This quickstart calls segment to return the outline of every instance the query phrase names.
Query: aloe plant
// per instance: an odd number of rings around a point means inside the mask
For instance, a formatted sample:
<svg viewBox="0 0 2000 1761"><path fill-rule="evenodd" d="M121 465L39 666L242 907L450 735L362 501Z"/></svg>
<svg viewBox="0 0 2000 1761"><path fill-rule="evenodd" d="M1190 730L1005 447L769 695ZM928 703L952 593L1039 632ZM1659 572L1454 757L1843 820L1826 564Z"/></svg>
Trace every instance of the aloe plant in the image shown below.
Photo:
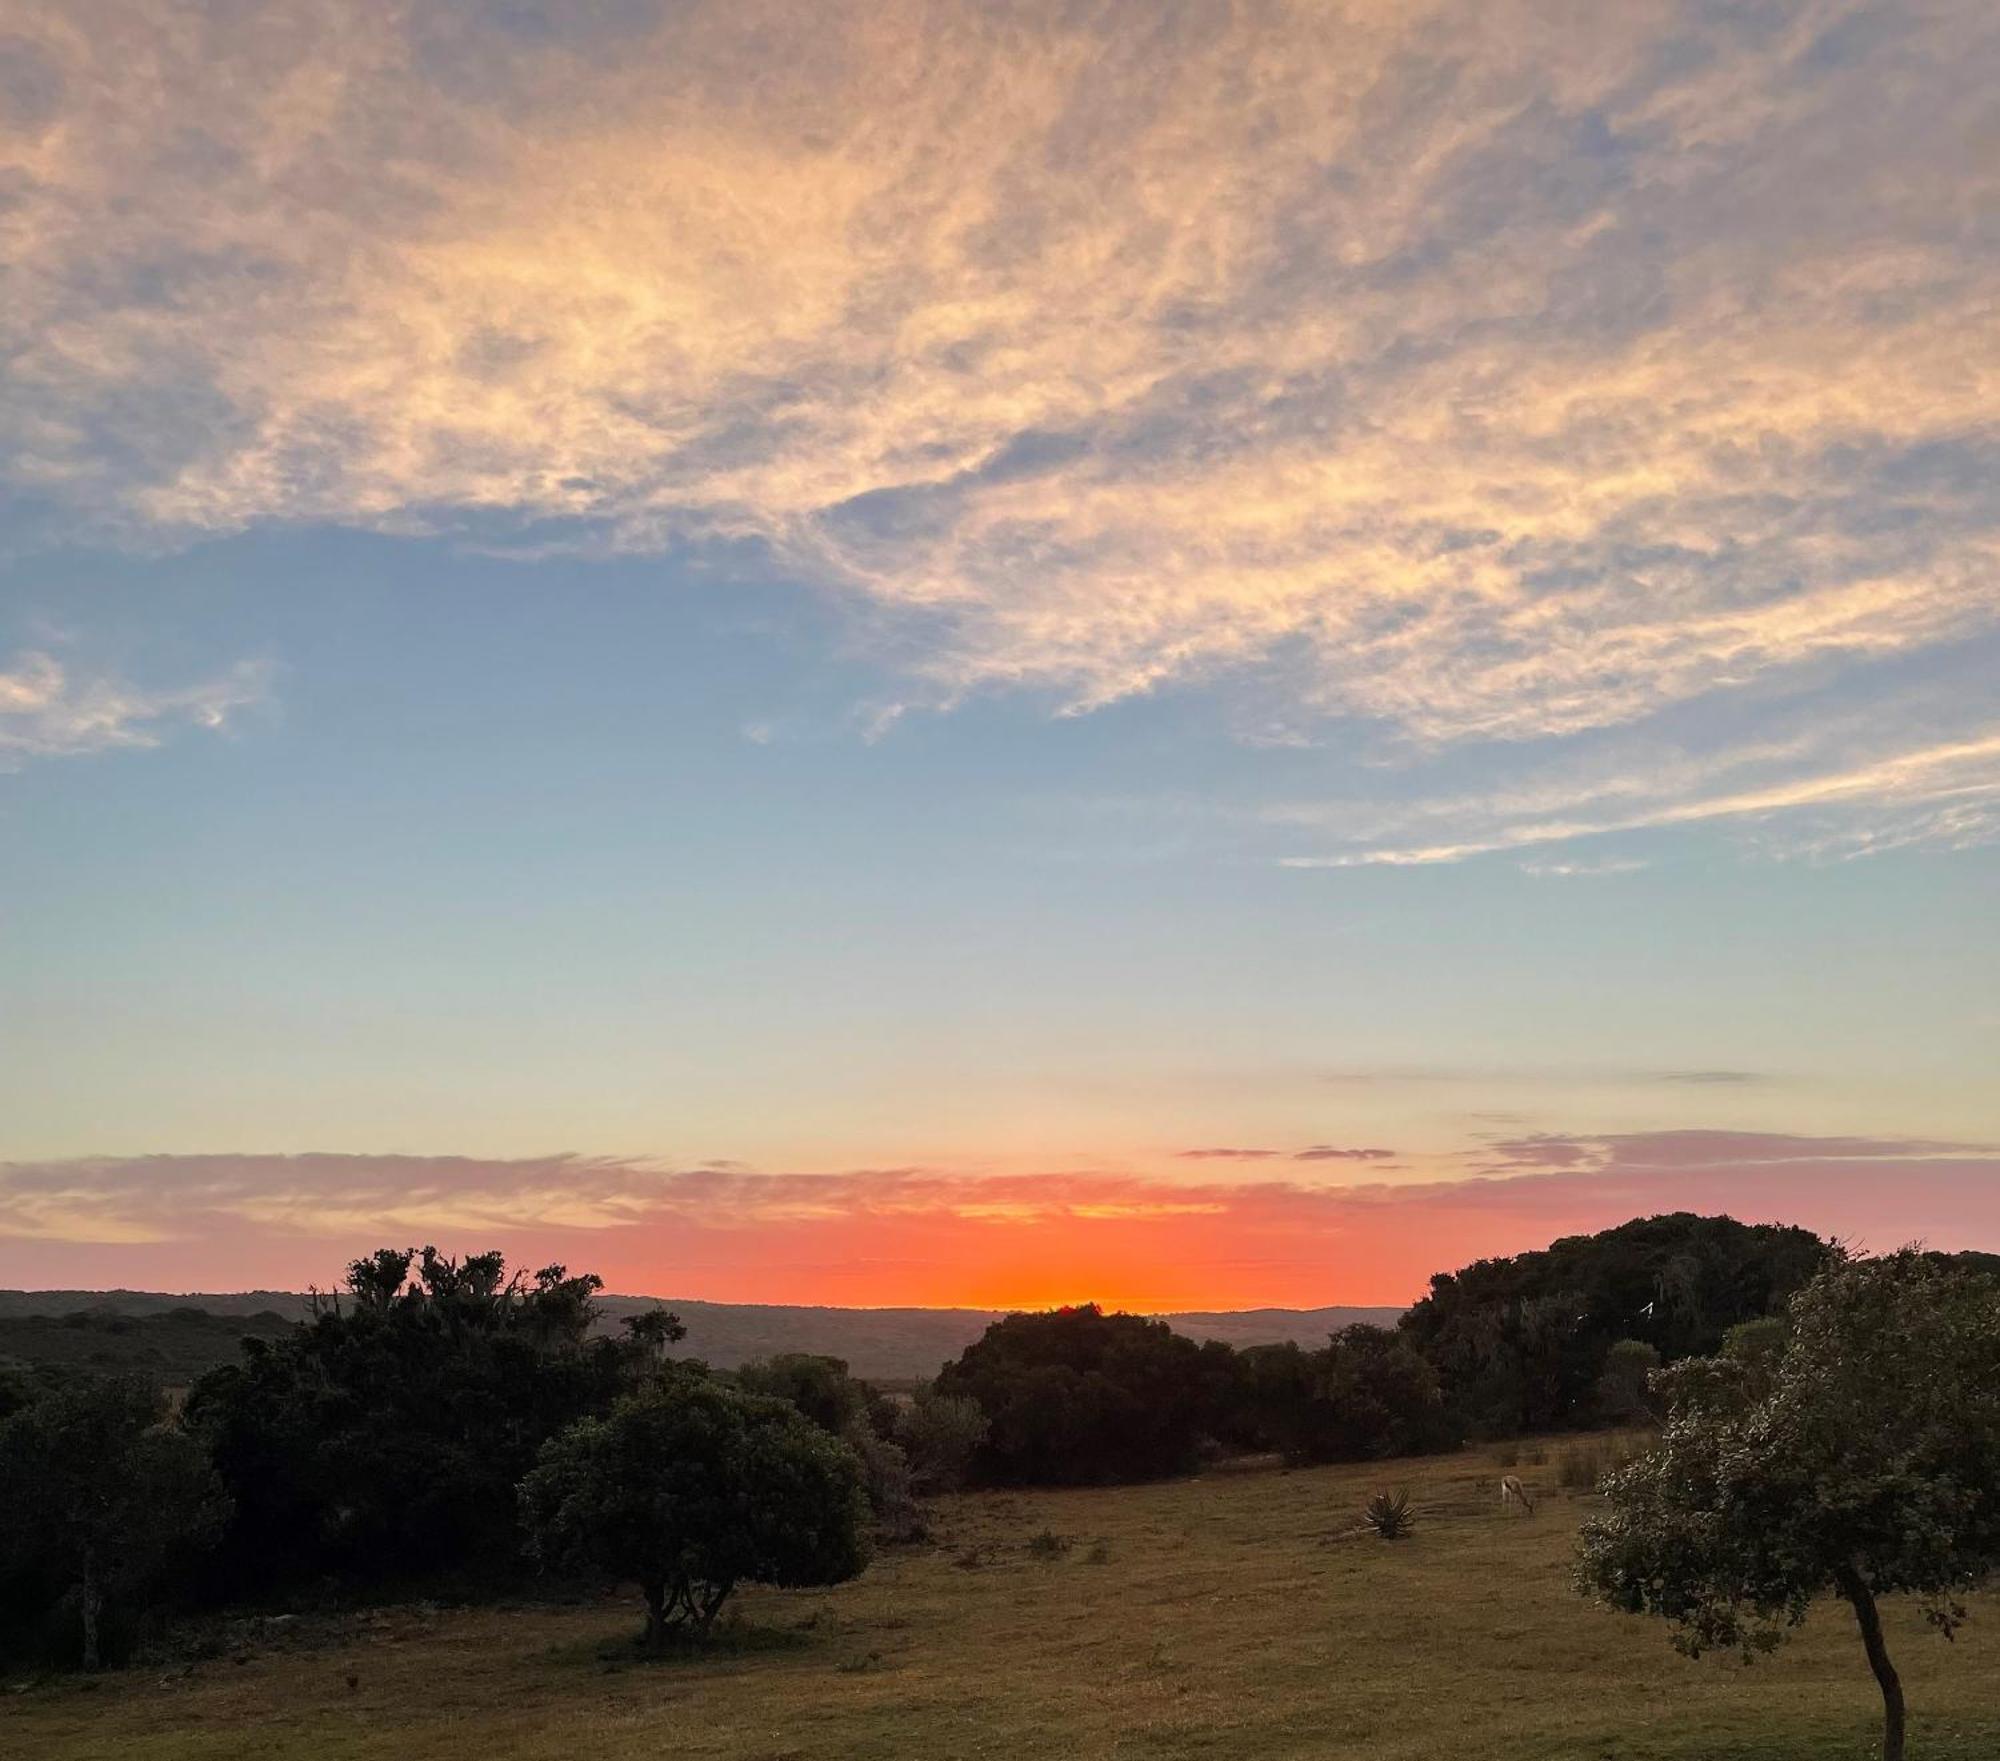
<svg viewBox="0 0 2000 1761"><path fill-rule="evenodd" d="M1385 1490L1374 1493L1364 1508L1364 1518L1382 1539L1392 1540L1406 1537L1414 1527L1415 1515L1406 1492L1391 1493Z"/></svg>

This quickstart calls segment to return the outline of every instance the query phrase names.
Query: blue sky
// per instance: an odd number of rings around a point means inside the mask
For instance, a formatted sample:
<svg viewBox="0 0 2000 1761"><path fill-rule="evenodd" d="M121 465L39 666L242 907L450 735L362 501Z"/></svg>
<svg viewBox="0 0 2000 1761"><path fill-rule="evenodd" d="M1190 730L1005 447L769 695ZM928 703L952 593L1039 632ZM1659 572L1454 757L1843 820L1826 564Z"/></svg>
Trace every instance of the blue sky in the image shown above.
<svg viewBox="0 0 2000 1761"><path fill-rule="evenodd" d="M168 1276L219 1231L294 1278L356 1230L425 1228L402 1156L436 1159L436 1227L554 1231L581 1204L624 1264L671 1266L694 1203L649 1213L626 1181L730 1172L734 1279L801 1203L754 1177L1084 1182L1021 1202L1057 1235L1136 1180L1168 1219L1285 1174L1291 1199L1548 1178L1538 1141L1605 1177L1565 1219L1672 1198L1688 1159L1628 1146L1708 1130L1747 1210L1798 1205L1797 1156L1748 1154L1742 1134L1846 1141L1830 1173L1917 1193L1905 1217L1832 1197L1818 1227L1981 1235L2000 1046L2000 531L1994 22L1976 5L1658 5L1562 26L1541 6L1358 8L1339 25L1279 6L832 12L808 33L790 5L259 10L93 1L28 9L0 46L6 391L0 428L0 1275ZM935 1268L829 1290L951 1292L978 1254L943 1247ZM1546 1231L1548 1187L1494 1208L1493 1246ZM870 1214L866 1184L826 1189L843 1230ZM1199 1286L1200 1253L1164 1236L1157 1252ZM150 1166L174 1205L131 1199Z"/></svg>

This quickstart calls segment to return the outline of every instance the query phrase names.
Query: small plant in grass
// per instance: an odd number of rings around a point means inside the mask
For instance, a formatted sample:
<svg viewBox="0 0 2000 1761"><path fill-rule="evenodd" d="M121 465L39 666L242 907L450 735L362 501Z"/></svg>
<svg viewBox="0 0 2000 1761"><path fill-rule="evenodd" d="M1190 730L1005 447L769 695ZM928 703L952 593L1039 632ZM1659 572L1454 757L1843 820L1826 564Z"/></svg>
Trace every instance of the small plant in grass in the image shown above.
<svg viewBox="0 0 2000 1761"><path fill-rule="evenodd" d="M1363 1516L1381 1539L1389 1540L1404 1538L1413 1530L1415 1514L1406 1491L1393 1493L1384 1490L1376 1492L1364 1507Z"/></svg>
<svg viewBox="0 0 2000 1761"><path fill-rule="evenodd" d="M1072 1539L1046 1528L1027 1542L1027 1550L1032 1557L1044 1560L1054 1560L1067 1554L1074 1544Z"/></svg>

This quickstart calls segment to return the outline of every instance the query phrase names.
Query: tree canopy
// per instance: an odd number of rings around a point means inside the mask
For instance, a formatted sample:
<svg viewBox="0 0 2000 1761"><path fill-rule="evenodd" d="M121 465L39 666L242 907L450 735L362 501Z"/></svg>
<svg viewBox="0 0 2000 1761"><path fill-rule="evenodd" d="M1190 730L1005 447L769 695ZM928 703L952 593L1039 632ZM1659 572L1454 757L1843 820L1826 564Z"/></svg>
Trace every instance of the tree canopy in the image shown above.
<svg viewBox="0 0 2000 1761"><path fill-rule="evenodd" d="M1981 1270L1907 1252L1829 1267L1790 1306L1790 1337L1778 1352L1762 1337L1723 1357L1693 1360L1661 1374L1671 1411L1660 1446L1606 1481L1607 1511L1583 1528L1578 1565L1579 1587L1620 1609L1665 1618L1684 1652L1739 1646L1747 1656L1775 1646L1823 1594L1837 1594L1851 1605L1885 1704L1884 1761L1903 1753L1905 1716L1901 1683L1885 1648L1877 1603L1883 1595L1920 1594L1936 1627L1948 1636L1965 1616L1961 1595L2000 1568L2000 1281Z"/></svg>
<svg viewBox="0 0 2000 1761"><path fill-rule="evenodd" d="M1210 1372L1215 1356L1161 1322L1127 1314L1105 1314L1094 1304L1042 1313L1013 1315L995 1323L935 1380L937 1394L974 1399L987 1417L988 1433L972 1455L973 1476L998 1484L1068 1484L1136 1481L1187 1472L1194 1466L1216 1402Z"/></svg>
<svg viewBox="0 0 2000 1761"><path fill-rule="evenodd" d="M365 1577L453 1568L494 1575L519 1557L514 1488L544 1441L581 1415L605 1410L619 1393L653 1372L678 1326L668 1315L630 1327L622 1340L592 1335L599 1279L557 1265L510 1277L498 1252L451 1258L430 1249L386 1249L351 1264L342 1290L321 1301L317 1315L278 1341L246 1340L244 1361L201 1378L187 1401L188 1422L206 1439L236 1508L224 1560L232 1584L254 1585L334 1571Z"/></svg>
<svg viewBox="0 0 2000 1761"><path fill-rule="evenodd" d="M139 1376L79 1380L27 1403L0 1424L0 1599L17 1617L73 1600L76 1640L84 1668L98 1668L107 1631L121 1642L138 1607L158 1589L171 1570L211 1543L229 1513L228 1499L199 1444L169 1423L159 1387Z"/></svg>
<svg viewBox="0 0 2000 1761"><path fill-rule="evenodd" d="M1726 1217L1676 1213L1640 1219L1591 1235L1561 1238L1544 1250L1485 1260L1431 1278L1429 1293L1405 1315L1400 1327L1439 1371L1446 1399L1474 1431L1491 1436L1585 1424L1618 1415L1601 1410L1599 1382L1614 1344L1627 1340L1651 1345L1664 1362L1717 1351L1729 1326L1771 1313L1826 1264L1835 1250L1810 1231L1788 1226L1744 1224Z"/></svg>
<svg viewBox="0 0 2000 1761"><path fill-rule="evenodd" d="M707 1627L738 1583L755 1582L791 1587L837 1583L858 1574L867 1559L867 1511L861 1465L852 1450L783 1400L753 1395L687 1371L674 1371L614 1404L607 1416L583 1419L548 1441L519 1489L522 1518L534 1557L556 1568L589 1570L638 1582L647 1605L647 1637L655 1643L677 1629Z"/></svg>

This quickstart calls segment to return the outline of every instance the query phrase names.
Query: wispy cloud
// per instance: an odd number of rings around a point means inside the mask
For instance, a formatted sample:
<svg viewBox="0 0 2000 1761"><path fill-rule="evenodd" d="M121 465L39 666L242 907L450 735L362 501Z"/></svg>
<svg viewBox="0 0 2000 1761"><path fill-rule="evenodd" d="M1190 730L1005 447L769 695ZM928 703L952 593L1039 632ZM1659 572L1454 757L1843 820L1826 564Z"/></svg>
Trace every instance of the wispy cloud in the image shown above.
<svg viewBox="0 0 2000 1761"><path fill-rule="evenodd" d="M1444 822L1456 835L1436 842L1395 842L1360 831L1349 849L1279 858L1286 868L1321 869L1452 864L1483 855L1562 845L1612 835L1709 824L1762 828L1774 853L1848 857L1915 843L1966 847L2000 838L2000 728L1987 726L1969 734L1867 755L1839 756L1822 751L1730 752L1711 760L1709 781L1691 781L1687 767L1668 765L1620 778L1577 782L1567 800L1548 784L1530 791L1500 790L1485 798L1421 801L1381 816L1380 828ZM1592 866L1587 859L1550 861L1528 869L1535 874L1620 873L1638 863L1613 857ZM1298 823L1337 819L1336 809L1289 808L1273 817Z"/></svg>
<svg viewBox="0 0 2000 1761"><path fill-rule="evenodd" d="M31 650L17 656L0 674L0 770L16 768L30 760L81 756L114 749L155 747L177 726L222 730L237 711L264 701L268 690L268 670L257 663L242 663L219 678L168 689L143 689L106 674L78 674L51 654Z"/></svg>
<svg viewBox="0 0 2000 1761"><path fill-rule="evenodd" d="M2000 329L1991 231L1966 218L2000 210L1991 105L2000 41L1984 1L1806 0L1758 9L1387 0L1345 8L897 4L826 10L783 0L490 8L277 0L255 28L186 0L81 0L15 10L0 153L4 479L16 496L154 536L304 519L455 532L503 549L756 543L893 628L918 703L1025 684L1079 707L1251 665L1304 712L1364 717L1425 743L1574 734L1837 663L1908 655L1994 626L2000 538L1994 375ZM1922 823L1860 837L1984 838L1989 749L1973 740L1802 783L1307 860L1423 864L1656 823L1753 816L1827 800L1918 802Z"/></svg>
<svg viewBox="0 0 2000 1761"><path fill-rule="evenodd" d="M1520 865L1523 873L1542 878L1593 878L1628 874L1644 870L1649 865L1643 860L1627 858L1601 858L1566 860L1540 859L1525 861Z"/></svg>

